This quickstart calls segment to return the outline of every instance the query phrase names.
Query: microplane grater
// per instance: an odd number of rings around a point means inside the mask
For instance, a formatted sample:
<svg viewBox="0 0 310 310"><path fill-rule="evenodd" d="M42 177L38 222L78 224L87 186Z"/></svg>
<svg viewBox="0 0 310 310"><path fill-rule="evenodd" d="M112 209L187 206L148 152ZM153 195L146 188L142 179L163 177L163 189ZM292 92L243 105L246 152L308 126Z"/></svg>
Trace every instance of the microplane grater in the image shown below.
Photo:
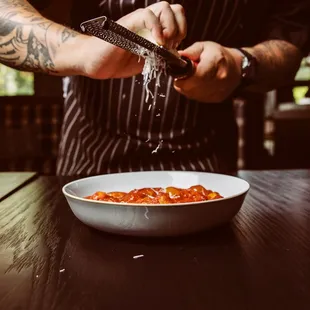
<svg viewBox="0 0 310 310"><path fill-rule="evenodd" d="M166 62L166 73L176 78L184 78L190 76L193 71L193 67L192 63L188 58L176 56L163 47L157 45L131 31L110 19L105 16L95 18L85 21L80 26L82 31L87 34L97 37L107 42L137 55L141 55L140 53L141 47L146 49L162 59Z"/></svg>

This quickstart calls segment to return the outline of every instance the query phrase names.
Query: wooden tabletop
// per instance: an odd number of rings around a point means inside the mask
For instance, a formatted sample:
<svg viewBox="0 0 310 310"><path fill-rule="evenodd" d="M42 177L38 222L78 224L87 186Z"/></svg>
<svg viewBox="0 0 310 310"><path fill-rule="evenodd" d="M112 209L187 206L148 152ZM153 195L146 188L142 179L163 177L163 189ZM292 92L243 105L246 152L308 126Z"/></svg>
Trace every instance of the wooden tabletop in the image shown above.
<svg viewBox="0 0 310 310"><path fill-rule="evenodd" d="M115 236L93 230L78 221L71 212L60 190L62 185L70 180L53 177L40 177L3 200L0 205L0 309L39 310L103 309L184 310L228 309L271 310L308 310L310 303L310 171L265 171L261 172L240 172L240 176L248 180L251 185L251 189L240 212L230 224L198 235L178 238L149 239ZM135 259L139 254L144 256Z"/></svg>
<svg viewBox="0 0 310 310"><path fill-rule="evenodd" d="M22 186L29 181L33 179L36 175L36 173L32 172L0 172L0 201L2 200L11 193L13 192Z"/></svg>

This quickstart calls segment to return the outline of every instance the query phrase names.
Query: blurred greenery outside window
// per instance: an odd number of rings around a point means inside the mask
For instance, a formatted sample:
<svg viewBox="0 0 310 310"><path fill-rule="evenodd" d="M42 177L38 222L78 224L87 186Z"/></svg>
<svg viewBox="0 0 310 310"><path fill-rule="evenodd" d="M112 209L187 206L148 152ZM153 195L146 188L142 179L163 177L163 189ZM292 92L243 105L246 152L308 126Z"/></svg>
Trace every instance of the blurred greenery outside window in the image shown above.
<svg viewBox="0 0 310 310"><path fill-rule="evenodd" d="M18 71L4 65L0 65L0 96L7 96L30 95L34 95L34 77L33 73Z"/></svg>
<svg viewBox="0 0 310 310"><path fill-rule="evenodd" d="M297 81L310 81L310 56L306 57L308 58L304 58L302 62L299 70L296 75L295 80ZM296 103L299 104L304 97L305 99L305 97L309 90L310 82L309 82L309 86L302 86L294 87L293 90L293 95Z"/></svg>

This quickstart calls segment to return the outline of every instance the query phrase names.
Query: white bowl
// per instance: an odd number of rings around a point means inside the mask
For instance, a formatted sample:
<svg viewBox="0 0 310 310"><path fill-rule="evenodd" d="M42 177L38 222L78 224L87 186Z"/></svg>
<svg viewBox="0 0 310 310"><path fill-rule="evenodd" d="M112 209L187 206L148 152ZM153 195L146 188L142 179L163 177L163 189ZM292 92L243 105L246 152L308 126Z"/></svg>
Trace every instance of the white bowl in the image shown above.
<svg viewBox="0 0 310 310"><path fill-rule="evenodd" d="M96 229L117 234L139 236L174 236L199 232L225 223L231 220L239 210L250 187L248 182L239 178L226 175L209 173L184 171L145 171L143 172L134 172L111 174L90 177L77 180L66 184L62 190L75 216L84 223ZM224 198L201 202L185 203L165 205L133 204L116 203L90 200L83 198L97 191L123 191L127 192L136 188L151 187L166 187L171 186L183 188L187 188L194 185L201 185L208 189L219 192Z"/></svg>

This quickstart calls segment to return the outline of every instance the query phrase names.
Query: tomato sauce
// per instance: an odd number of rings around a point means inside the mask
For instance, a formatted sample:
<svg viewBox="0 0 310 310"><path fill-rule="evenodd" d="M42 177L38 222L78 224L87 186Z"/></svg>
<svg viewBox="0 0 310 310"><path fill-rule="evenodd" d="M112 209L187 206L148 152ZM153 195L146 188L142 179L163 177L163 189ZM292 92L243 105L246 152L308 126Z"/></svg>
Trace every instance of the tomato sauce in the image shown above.
<svg viewBox="0 0 310 310"><path fill-rule="evenodd" d="M106 192L98 191L91 195L84 197L87 199L110 202L123 203L148 204L164 204L183 203L205 201L218 199L223 198L219 193L209 190L204 187L200 185L196 185L189 188L185 189L174 187L160 188L162 187L147 188L135 189L127 193L125 192Z"/></svg>

